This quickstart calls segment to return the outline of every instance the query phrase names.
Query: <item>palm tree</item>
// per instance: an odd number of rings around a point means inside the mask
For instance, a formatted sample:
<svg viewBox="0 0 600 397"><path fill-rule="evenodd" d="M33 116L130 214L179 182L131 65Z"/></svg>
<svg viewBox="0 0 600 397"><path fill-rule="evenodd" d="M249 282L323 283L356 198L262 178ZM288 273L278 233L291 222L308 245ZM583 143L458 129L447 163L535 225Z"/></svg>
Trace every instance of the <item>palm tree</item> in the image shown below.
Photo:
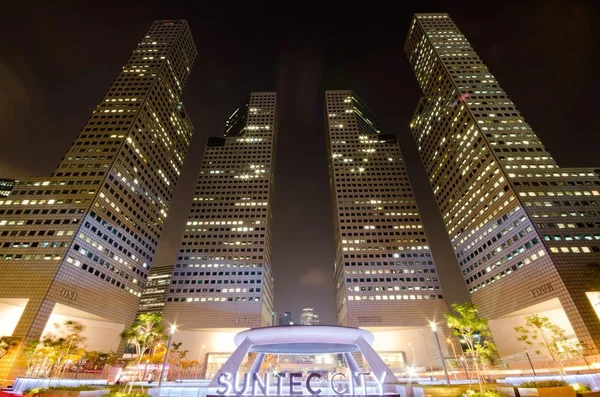
<svg viewBox="0 0 600 397"><path fill-rule="evenodd" d="M137 355L135 365L136 370L138 370L144 355L155 343L165 338L163 331L162 320L162 315L159 313L144 313L139 315L131 326L123 330L120 336L124 340L135 345ZM131 392L132 384L130 381L130 388L129 392Z"/></svg>

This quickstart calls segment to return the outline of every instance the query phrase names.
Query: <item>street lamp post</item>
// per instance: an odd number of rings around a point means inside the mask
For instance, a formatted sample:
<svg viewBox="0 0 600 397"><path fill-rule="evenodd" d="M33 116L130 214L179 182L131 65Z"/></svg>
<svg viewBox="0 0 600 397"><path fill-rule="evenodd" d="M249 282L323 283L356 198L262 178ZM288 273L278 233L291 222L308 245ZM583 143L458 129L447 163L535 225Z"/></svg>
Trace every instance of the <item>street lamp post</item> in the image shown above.
<svg viewBox="0 0 600 397"><path fill-rule="evenodd" d="M411 358L411 365L414 369L415 367L415 357L414 348L411 342L409 342L408 345L410 346L412 355Z"/></svg>
<svg viewBox="0 0 600 397"><path fill-rule="evenodd" d="M425 334L424 333L422 334L426 351L427 357L429 361L430 371L430 379L433 380L433 368L431 358L426 340Z"/></svg>
<svg viewBox="0 0 600 397"><path fill-rule="evenodd" d="M167 346L166 345L165 357L164 359L160 377L158 387L160 388L162 384L165 372L166 365L168 360L168 355L174 332L175 333L176 329L176 325L171 325L170 330L170 334Z"/></svg>
<svg viewBox="0 0 600 397"><path fill-rule="evenodd" d="M534 376L537 376L536 373L535 369L533 365L529 355L526 349L525 348L525 353L531 368Z"/></svg>
<svg viewBox="0 0 600 397"><path fill-rule="evenodd" d="M466 367L465 362L464 356L461 356L460 359L462 366L465 372L465 374L470 383L471 380Z"/></svg>
<svg viewBox="0 0 600 397"><path fill-rule="evenodd" d="M146 378L146 375L149 362L149 361L147 358L145 368L142 380L143 382Z"/></svg>
<svg viewBox="0 0 600 397"><path fill-rule="evenodd" d="M437 326L435 322L431 322L430 324L432 329L440 357L440 358L444 372L447 384L450 385L450 381L445 362L443 356L437 332Z"/></svg>
<svg viewBox="0 0 600 397"><path fill-rule="evenodd" d="M452 346L453 353L456 365L457 363L458 365L458 360L454 346L454 345L450 338L446 338L446 342ZM456 371L454 371L454 375L456 381L457 378Z"/></svg>

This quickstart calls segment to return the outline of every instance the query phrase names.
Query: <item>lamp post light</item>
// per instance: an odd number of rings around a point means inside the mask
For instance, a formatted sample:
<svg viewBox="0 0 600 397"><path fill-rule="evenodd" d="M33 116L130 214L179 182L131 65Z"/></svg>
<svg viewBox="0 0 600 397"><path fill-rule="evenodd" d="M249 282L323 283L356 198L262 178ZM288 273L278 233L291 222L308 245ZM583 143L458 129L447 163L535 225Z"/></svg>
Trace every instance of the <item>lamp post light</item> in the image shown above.
<svg viewBox="0 0 600 397"><path fill-rule="evenodd" d="M173 324L170 328L170 334L166 348L165 355L162 368L158 386L160 388L162 384L165 372L166 365L168 360L168 355L174 332L175 333L177 326Z"/></svg>
<svg viewBox="0 0 600 397"><path fill-rule="evenodd" d="M157 348L162 345L161 344L160 342L158 343L157 343L154 347L152 351L152 355L153 357L156 353Z"/></svg>
<svg viewBox="0 0 600 397"><path fill-rule="evenodd" d="M430 322L431 329L432 329L438 350L440 358L444 372L447 384L450 385L450 381L445 362L443 356L437 332L437 326L435 322Z"/></svg>

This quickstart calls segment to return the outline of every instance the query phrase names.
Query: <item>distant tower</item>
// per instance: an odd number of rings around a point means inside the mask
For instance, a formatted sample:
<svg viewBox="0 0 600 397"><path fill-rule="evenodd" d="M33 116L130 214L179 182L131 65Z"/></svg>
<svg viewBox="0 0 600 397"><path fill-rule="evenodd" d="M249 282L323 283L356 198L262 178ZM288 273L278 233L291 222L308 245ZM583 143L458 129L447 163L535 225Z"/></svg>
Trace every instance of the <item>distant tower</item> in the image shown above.
<svg viewBox="0 0 600 397"><path fill-rule="evenodd" d="M468 41L446 13L414 15L404 47L424 95L410 125L472 300L489 320L500 354L523 356L523 347L515 343L513 334L504 332L524 323L523 315L535 313L551 317L570 337L575 336L586 348L586 355L597 355L600 347L600 292L589 281L598 278L600 258L600 180L594 168L560 168Z"/></svg>
<svg viewBox="0 0 600 397"><path fill-rule="evenodd" d="M291 312L284 312L280 314L279 319L278 325L293 325L293 321L292 317Z"/></svg>
<svg viewBox="0 0 600 397"><path fill-rule="evenodd" d="M20 337L25 343L39 339L48 325L70 319L83 322L89 332L102 331L104 338L89 338L86 345L91 350L116 350L120 342L119 332L133 321L170 205L192 135L193 129L180 100L197 53L188 24L183 20L155 21L139 43L51 177L20 179L8 198L0 200L0 220L8 221L0 229L0 310L11 312L0 325L0 334ZM17 355L0 360L0 377L6 379ZM19 375L16 369L10 376Z"/></svg>
<svg viewBox="0 0 600 397"><path fill-rule="evenodd" d="M227 121L224 137L209 137L204 155L191 208L174 269L171 285L163 313L166 320L179 324L181 330L229 329L266 326L272 323L273 299L273 272L271 256L272 222L272 205L274 186L277 121L276 92L253 92L242 106L233 112Z"/></svg>
<svg viewBox="0 0 600 397"><path fill-rule="evenodd" d="M314 311L312 308L306 308L302 310L300 318L300 324L303 325L319 325L319 317Z"/></svg>

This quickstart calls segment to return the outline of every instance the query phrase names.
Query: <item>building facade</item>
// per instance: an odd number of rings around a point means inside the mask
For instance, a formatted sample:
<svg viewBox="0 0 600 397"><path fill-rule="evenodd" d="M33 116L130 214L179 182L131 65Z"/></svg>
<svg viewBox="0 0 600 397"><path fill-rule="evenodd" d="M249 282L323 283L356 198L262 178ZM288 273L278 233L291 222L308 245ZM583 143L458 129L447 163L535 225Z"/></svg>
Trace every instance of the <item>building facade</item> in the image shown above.
<svg viewBox="0 0 600 397"><path fill-rule="evenodd" d="M272 220L271 208L273 199L277 129L277 113L276 92L253 92L243 105L234 112L227 121L224 137L209 137L204 155L187 223L176 260L172 279L163 313L166 320L178 324L180 331L175 339L182 338L187 330L188 349L194 354L204 345L205 354L222 352L223 346L215 343L217 335L207 330L220 330L231 337L240 329L270 325L272 321L273 299L273 266L271 258Z"/></svg>
<svg viewBox="0 0 600 397"><path fill-rule="evenodd" d="M598 287L587 282L600 261L600 178L594 169L559 167L464 36L447 14L416 14L411 22L405 49L424 95L410 125L468 289L482 314L490 318L490 325L501 354L505 356L523 356L523 347L515 343L514 326L524 324L524 316L536 313L545 315L566 330L569 337L584 344L588 355L596 355L600 346L600 323L598 317Z"/></svg>
<svg viewBox="0 0 600 397"><path fill-rule="evenodd" d="M51 177L21 179L9 197L0 201L0 292L1 334L19 337L25 342L38 339L53 323L71 319L82 322L86 327L88 350L116 350L120 343L119 332L133 321L185 156L194 130L181 103L181 96L197 53L188 24L183 20L155 21L141 40ZM7 376L15 360L4 358L1 364L0 376Z"/></svg>
<svg viewBox="0 0 600 397"><path fill-rule="evenodd" d="M378 333L377 340L388 349L407 351L411 341L416 346L423 346L423 330L427 329L430 321L442 322L447 308L438 276L395 134L380 132L375 114L351 91L326 91L326 132L336 248L334 275L337 318L338 325L366 328ZM419 351L416 355L425 363L425 352ZM430 351L434 351L434 342L429 337Z"/></svg>
<svg viewBox="0 0 600 397"><path fill-rule="evenodd" d="M6 197L9 195L17 181L12 179L10 179L0 178L0 198Z"/></svg>
<svg viewBox="0 0 600 397"><path fill-rule="evenodd" d="M145 287L142 293L137 314L150 313L162 313L166 298L167 292L170 287L174 265L168 266L153 266L150 271L147 278Z"/></svg>

